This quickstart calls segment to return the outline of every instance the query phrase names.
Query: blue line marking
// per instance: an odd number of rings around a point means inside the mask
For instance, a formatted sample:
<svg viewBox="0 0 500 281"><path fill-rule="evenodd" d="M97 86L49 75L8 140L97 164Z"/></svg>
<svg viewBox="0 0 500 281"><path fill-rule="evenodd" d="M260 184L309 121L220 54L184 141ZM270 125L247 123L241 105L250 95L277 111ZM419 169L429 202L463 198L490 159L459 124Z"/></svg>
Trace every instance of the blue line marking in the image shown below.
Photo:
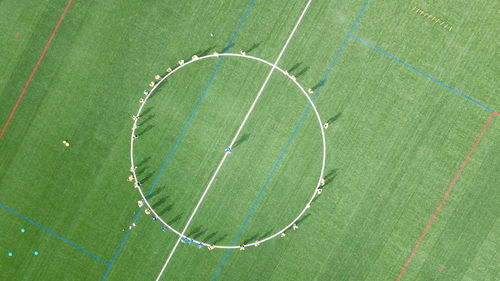
<svg viewBox="0 0 500 281"><path fill-rule="evenodd" d="M204 89L203 93L199 98L195 106L183 128L175 143L173 147L170 151L165 161L156 177L154 182L152 186L148 192L147 197L149 197L164 171L169 163L172 156L184 135L188 127L208 90L209 87L212 83L225 57L221 57L217 66Z"/></svg>
<svg viewBox="0 0 500 281"><path fill-rule="evenodd" d="M263 194L284 156L287 150L308 113L312 106L309 104L306 109L297 125L291 135L287 143L281 153L279 157L261 190L256 200L253 204L251 208L239 230L237 234L233 240L231 246L234 246L240 237L256 206L260 201ZM318 88L312 98L313 102L316 98L331 73L350 36L351 32L353 31L365 9L368 4L369 0L366 0L344 40L340 48L337 52L333 60L318 87ZM215 281L219 275L232 250L233 249L228 249L215 274L211 281Z"/></svg>
<svg viewBox="0 0 500 281"><path fill-rule="evenodd" d="M105 279L109 273L111 267L116 259L124 244L130 235L131 229L128 229L124 237L120 243L118 248L115 252L112 259L111 263L109 264L107 269L101 280L105 280ZM134 224L136 222L140 214L144 207L144 206L137 211L133 221Z"/></svg>
<svg viewBox="0 0 500 281"><path fill-rule="evenodd" d="M351 37L362 43L375 50L405 66L426 77L446 88L463 97L471 101L485 109L491 112L496 112L477 101L461 93L455 89L449 86L416 68L388 53L380 49L360 38L352 34L350 34Z"/></svg>
<svg viewBox="0 0 500 281"><path fill-rule="evenodd" d="M24 216L10 208L0 203L0 207L1 207L10 212L20 217L34 225L42 229L50 234L67 243L79 250L85 253L103 263L107 265L109 265L109 263L105 261L93 254L62 237L50 230L44 227L30 219Z"/></svg>
<svg viewBox="0 0 500 281"><path fill-rule="evenodd" d="M201 102L209 87L213 81L225 57L221 57L216 68L209 81L205 87L203 92L196 104L181 132L174 145L174 146L169 153L166 160L163 165L153 184L148 192L147 197L148 199L151 194L160 177L166 168L172 156L184 134L188 126L195 114ZM240 21L238 26L236 30L233 34L228 44L223 51L224 54L230 49L249 14L254 5L255 1L256 0L252 0L243 17ZM113 258L101 280L104 281L108 274L112 266L128 237L130 233L130 230L128 230L115 253L114 252ZM133 221L134 224L136 222L143 207L141 207L137 212Z"/></svg>
<svg viewBox="0 0 500 281"><path fill-rule="evenodd" d="M203 93L199 98L195 107L191 113L181 132L174 145L174 146L169 153L164 163L153 184L148 193L147 197L149 197L164 171L177 147L178 146L188 127L203 99L208 90L209 86L211 85L223 62L225 57L221 57L217 66L214 72L210 78L209 81L205 87ZM250 11L255 3L255 0L252 0L251 4L247 9L244 16L240 22L229 43L225 49L224 49L223 53L226 53L234 42L238 33L243 25L244 22L248 16Z"/></svg>

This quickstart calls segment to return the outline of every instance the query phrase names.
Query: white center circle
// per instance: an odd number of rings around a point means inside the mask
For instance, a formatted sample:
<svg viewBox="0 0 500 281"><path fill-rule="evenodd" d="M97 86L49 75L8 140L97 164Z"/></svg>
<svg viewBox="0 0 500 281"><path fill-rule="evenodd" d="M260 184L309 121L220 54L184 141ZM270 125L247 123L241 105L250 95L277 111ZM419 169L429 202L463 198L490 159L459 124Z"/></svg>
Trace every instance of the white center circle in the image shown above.
<svg viewBox="0 0 500 281"><path fill-rule="evenodd" d="M288 73L288 72L269 62L260 58L254 57L249 55L232 53L223 53L221 54L215 53L206 56L196 57L189 61L180 63L178 67L170 71L157 82L153 86L147 95L143 100L136 115L135 116L140 117L144 107L148 100L154 93L155 90L168 78L183 67L198 61L210 58L231 57L236 57L248 59L260 62L268 65L286 76L297 86L307 99L317 118L321 133L323 149L322 152L322 162L320 175L317 184L311 197L306 205L294 220L286 226L277 232L267 237L249 244L243 246L255 246L268 241L278 236L294 225L298 220L304 216L305 212L309 209L312 202L318 193L318 189L323 183L324 172L326 163L326 139L323 125L321 118L313 101L309 96L305 89L298 83L296 78ZM184 237L199 245L210 246L215 248L232 249L238 248L241 246L227 245L214 245L193 239L184 235L162 219L151 206L138 181L135 169L131 169L134 179L134 183L141 196L143 201L154 216L167 228L179 236ZM134 147L135 133L139 117L133 123L131 139L130 152L131 167L135 167L134 158Z"/></svg>

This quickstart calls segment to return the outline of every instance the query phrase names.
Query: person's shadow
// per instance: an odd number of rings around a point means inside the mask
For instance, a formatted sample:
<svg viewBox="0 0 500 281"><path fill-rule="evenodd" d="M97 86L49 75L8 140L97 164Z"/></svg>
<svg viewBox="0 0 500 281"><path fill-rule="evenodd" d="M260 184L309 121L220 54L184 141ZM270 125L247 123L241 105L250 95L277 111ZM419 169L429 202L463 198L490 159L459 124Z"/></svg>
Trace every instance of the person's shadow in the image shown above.
<svg viewBox="0 0 500 281"><path fill-rule="evenodd" d="M243 135L234 143L233 148L237 147L248 140L250 136L249 134L245 134Z"/></svg>

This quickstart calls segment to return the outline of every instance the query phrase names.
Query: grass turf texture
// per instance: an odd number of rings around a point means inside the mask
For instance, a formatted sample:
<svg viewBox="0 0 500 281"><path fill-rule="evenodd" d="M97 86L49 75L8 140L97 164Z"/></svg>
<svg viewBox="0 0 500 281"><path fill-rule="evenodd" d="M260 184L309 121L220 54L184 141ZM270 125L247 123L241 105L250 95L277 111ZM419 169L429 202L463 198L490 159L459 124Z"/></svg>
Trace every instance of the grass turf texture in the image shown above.
<svg viewBox="0 0 500 281"><path fill-rule="evenodd" d="M251 2L169 1L165 3L74 1L4 138L0 140L0 202L110 263L135 213L138 195L126 180L131 115L137 110L142 91L155 74L196 53L224 49ZM218 280L394 280L491 113L350 37L316 102L323 119L336 118L327 132L328 144L327 174L333 177L300 226L300 230L244 252L233 251L222 269ZM452 6L424 2L370 1L353 34L494 109L500 108L493 64L494 29L477 21L495 21L488 3L457 2ZM495 116L449 198L401 280L493 280L499 275L500 229L498 198L494 188L499 186L497 144L500 122ZM276 72L242 134L243 139L228 160L187 233L210 242L231 243L307 104L296 88ZM184 225L228 143L270 68L230 57L223 64L179 146L155 188L151 202L180 230ZM0 212L0 280L101 280L108 266L2 208ZM0 124L4 123L65 5L66 1L5 1L0 2L1 47ZM319 129L309 113L238 242L257 239L285 224L298 212L313 189L319 170ZM197 63L175 74L149 102L136 152L148 190L217 63L212 60ZM279 65L295 74L306 88L317 85L335 56L364 1L335 3L313 2ZM253 55L274 62L306 1L256 1L231 50L252 49ZM106 280L154 280L177 237L162 230L142 213L107 275ZM165 280L211 280L227 251L208 251L180 245L165 275ZM413 5L446 19L454 25L453 33L443 30L410 11ZM73 145L66 150L60 142L68 138Z"/></svg>

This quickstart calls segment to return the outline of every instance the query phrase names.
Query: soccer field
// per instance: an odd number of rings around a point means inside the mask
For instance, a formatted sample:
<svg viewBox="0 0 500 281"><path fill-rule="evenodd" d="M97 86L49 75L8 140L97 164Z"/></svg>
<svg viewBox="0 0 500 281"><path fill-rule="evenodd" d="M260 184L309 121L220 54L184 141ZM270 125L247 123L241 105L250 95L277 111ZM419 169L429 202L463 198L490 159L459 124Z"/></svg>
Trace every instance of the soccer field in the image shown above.
<svg viewBox="0 0 500 281"><path fill-rule="evenodd" d="M487 281L500 280L500 129L497 37L498 7L494 1L405 1L385 0L327 1L323 0L163 1L0 0L0 269L0 280L49 281L118 280L367 280L448 280Z"/></svg>

